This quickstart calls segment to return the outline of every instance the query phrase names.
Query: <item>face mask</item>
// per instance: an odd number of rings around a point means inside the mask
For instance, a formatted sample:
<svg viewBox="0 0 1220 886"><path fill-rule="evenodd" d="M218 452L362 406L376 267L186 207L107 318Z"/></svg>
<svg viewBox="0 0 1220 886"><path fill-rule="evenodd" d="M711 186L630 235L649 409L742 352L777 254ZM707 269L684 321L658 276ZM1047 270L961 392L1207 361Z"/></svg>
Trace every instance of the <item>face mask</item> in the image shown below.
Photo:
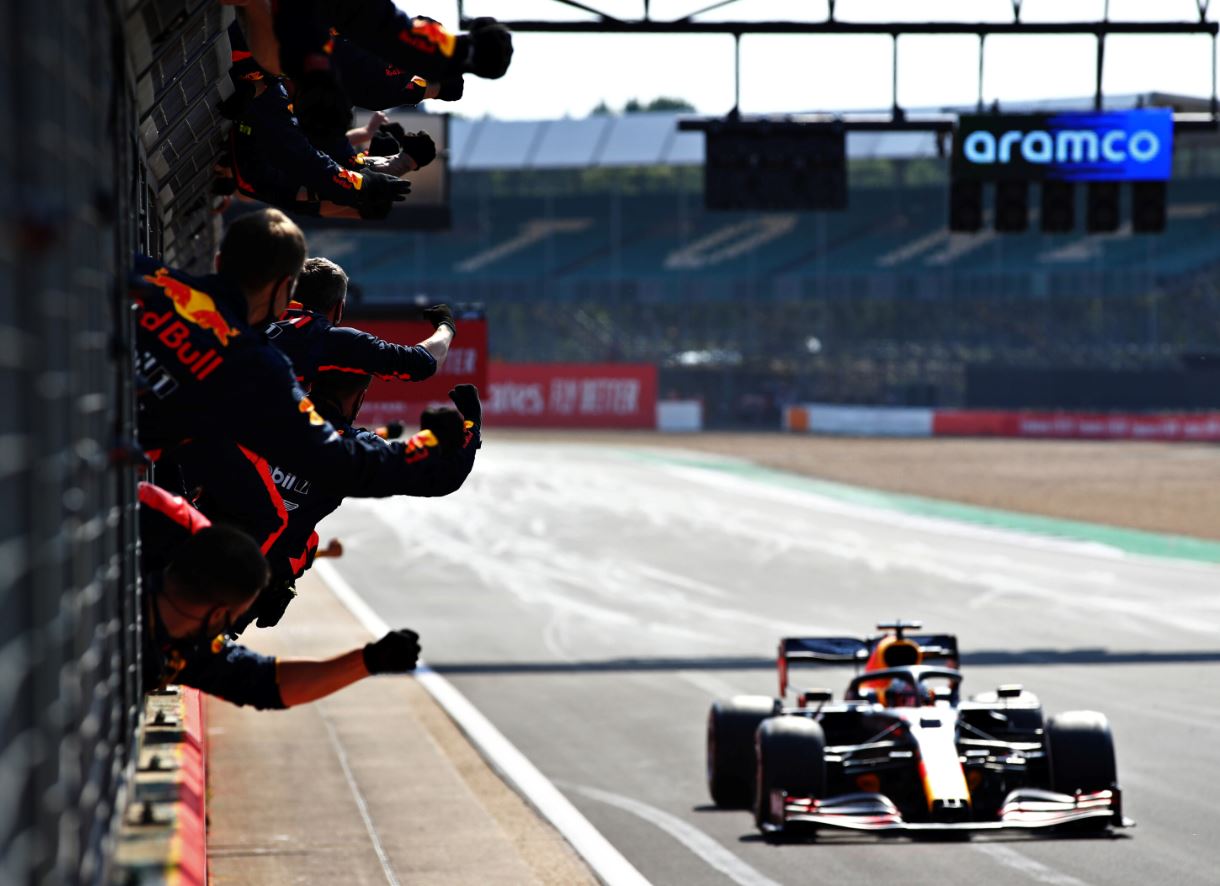
<svg viewBox="0 0 1220 886"><path fill-rule="evenodd" d="M232 627L231 618L227 612L220 628L212 628L211 623L215 608L209 611L199 630L187 636L171 639L164 653L165 657L161 675L162 686L176 682L179 674L192 662L217 653L223 648L225 636Z"/></svg>
<svg viewBox="0 0 1220 886"><path fill-rule="evenodd" d="M218 606L208 612L199 630L187 636L174 640L173 645L178 650L189 660L197 657L216 653L223 644L224 638L232 628L232 620L227 610L224 618L219 627L212 625L212 618Z"/></svg>

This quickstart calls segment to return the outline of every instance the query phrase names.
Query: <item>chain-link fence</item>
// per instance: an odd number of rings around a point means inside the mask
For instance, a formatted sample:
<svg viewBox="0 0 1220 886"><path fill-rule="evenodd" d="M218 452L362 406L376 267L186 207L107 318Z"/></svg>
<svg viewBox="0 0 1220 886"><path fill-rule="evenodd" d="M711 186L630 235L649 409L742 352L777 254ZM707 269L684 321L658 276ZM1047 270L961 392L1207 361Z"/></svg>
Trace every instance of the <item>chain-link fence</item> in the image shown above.
<svg viewBox="0 0 1220 886"><path fill-rule="evenodd" d="M120 444L133 436L128 322L117 267L129 247L123 179L129 162L119 149L126 101L119 20L107 4L54 0L33 4L5 4L0 14L8 44L3 63L6 131L0 142L6 174L0 201L5 217L0 273L5 294L0 303L0 382L5 408L0 420L0 604L6 616L0 628L0 879L4 884L96 882L105 873L108 844L123 796L141 699L138 667L139 615L135 591L134 474Z"/></svg>
<svg viewBox="0 0 1220 886"><path fill-rule="evenodd" d="M141 612L137 575L132 322L123 276L135 249L199 270L210 258L216 234L208 200L209 174L222 138L214 108L228 55L222 28L233 12L210 0L45 1L0 6L7 47L0 65L0 106L9 125L0 139L2 235L0 239L0 485L0 713L0 884L94 884L107 879L113 838L126 795L143 698L140 681Z"/></svg>

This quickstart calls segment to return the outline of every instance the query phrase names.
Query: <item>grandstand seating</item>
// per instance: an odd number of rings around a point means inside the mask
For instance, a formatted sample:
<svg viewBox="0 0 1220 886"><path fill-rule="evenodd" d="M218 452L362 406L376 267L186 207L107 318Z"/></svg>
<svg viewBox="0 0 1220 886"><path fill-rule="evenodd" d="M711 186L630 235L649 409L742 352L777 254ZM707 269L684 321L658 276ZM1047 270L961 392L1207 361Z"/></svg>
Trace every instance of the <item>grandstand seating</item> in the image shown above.
<svg viewBox="0 0 1220 886"><path fill-rule="evenodd" d="M371 303L410 300L481 302L487 310L491 357L511 361L646 361L662 366L661 390L704 399L709 425L750 423L761 397L769 415L785 400L967 406L966 368L980 366L1171 370L1183 350L1214 350L1220 331L1220 287L1212 280L1220 265L1220 177L1204 177L1215 146L1191 146L1170 189L1168 231L1159 235L1134 235L1128 226L1103 237L1084 232L1084 188L1078 190L1080 230L1068 235L1042 235L1034 190L1028 234L951 234L947 229L946 161L925 144L914 157L852 149L849 207L842 213L704 211L696 166L632 166L621 156L630 140L616 136L623 122L590 120L532 124L454 121L452 230L442 233L311 230L312 250L343 263L362 298ZM542 170L540 157L561 147L560 130L572 130L569 147L597 155L585 168L566 155ZM639 155L680 150L687 163L690 144L662 142L656 120ZM511 156L497 158L488 145L504 146Z"/></svg>
<svg viewBox="0 0 1220 886"><path fill-rule="evenodd" d="M1113 296L1144 292L1163 279L1199 271L1216 261L1215 238L1220 228L1220 181L1191 179L1172 188L1169 229L1164 236L1135 236L1128 228L1110 236L1062 235L955 235L946 231L944 188L856 189L847 213L715 213L704 211L698 193L553 197L455 197L453 231L428 235L405 248L398 233L320 234L332 254L340 257L370 300L401 298L417 289L459 300L581 298L584 294L604 292L607 280L651 299L703 300L748 294L781 298L838 295L853 297L887 294L981 296L1004 294L1033 296L1099 290Z"/></svg>

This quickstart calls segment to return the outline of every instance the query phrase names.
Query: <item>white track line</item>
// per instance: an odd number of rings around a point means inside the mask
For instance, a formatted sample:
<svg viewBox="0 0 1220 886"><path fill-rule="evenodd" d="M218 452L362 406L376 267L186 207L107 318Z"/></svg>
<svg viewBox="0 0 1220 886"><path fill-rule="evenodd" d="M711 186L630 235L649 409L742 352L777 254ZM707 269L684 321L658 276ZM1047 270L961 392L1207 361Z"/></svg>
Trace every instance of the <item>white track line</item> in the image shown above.
<svg viewBox="0 0 1220 886"><path fill-rule="evenodd" d="M634 814L669 834L708 865L714 868L741 886L781 886L743 861L715 840L687 822L671 814L628 797L587 786L569 785L573 789L592 798Z"/></svg>
<svg viewBox="0 0 1220 886"><path fill-rule="evenodd" d="M414 675L420 684L446 712L495 770L559 831L606 886L650 886L648 882L612 844L592 826L567 798L448 681L421 662ZM390 627L378 616L329 562L314 563L314 568L336 596L368 631L377 636L386 634Z"/></svg>
<svg viewBox="0 0 1220 886"><path fill-rule="evenodd" d="M1008 868L1022 872L1036 881L1054 886L1088 886L1085 882L1071 875L1053 869L1007 846L996 843L980 843L972 844L973 849L986 855Z"/></svg>
<svg viewBox="0 0 1220 886"><path fill-rule="evenodd" d="M352 772L346 752L329 717L325 713L324 708L319 707L319 713L328 733L333 748L337 756L347 783L355 801L376 855L381 865L389 886L400 886L387 854L380 840L365 799Z"/></svg>

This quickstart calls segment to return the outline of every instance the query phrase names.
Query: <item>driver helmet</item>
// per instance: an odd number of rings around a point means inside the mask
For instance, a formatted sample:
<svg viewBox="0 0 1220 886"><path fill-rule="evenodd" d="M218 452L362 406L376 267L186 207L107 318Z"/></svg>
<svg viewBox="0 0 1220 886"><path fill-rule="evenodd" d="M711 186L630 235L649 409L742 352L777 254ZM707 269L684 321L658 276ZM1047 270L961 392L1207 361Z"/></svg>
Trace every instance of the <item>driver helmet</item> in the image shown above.
<svg viewBox="0 0 1220 886"><path fill-rule="evenodd" d="M895 677L889 684L885 691L885 704L889 707L920 707L929 696L925 687L918 686L907 680Z"/></svg>

